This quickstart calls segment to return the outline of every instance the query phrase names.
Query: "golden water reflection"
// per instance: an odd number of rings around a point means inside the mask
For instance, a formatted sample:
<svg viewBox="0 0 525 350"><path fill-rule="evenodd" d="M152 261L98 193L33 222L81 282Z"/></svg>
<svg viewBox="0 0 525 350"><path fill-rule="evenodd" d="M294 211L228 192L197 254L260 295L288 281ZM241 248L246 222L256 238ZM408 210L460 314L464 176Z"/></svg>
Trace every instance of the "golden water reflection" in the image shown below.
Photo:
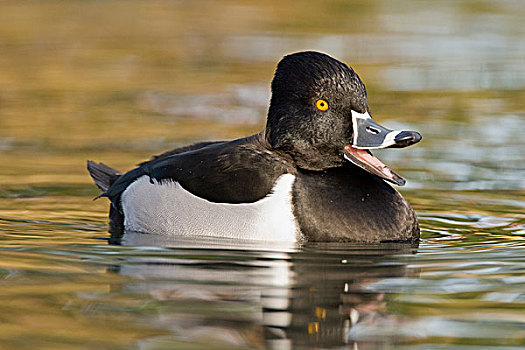
<svg viewBox="0 0 525 350"><path fill-rule="evenodd" d="M48 348L250 348L304 346L423 349L432 346L451 349L523 348L525 200L525 142L521 134L525 127L525 48L523 20L525 9L519 1L334 1L320 2L150 1L52 1L0 2L0 244L0 347L21 349ZM380 157L409 180L402 190L420 216L423 240L417 253L388 253L347 246L263 247L247 244L237 249L199 240L199 248L182 242L157 241L148 236L128 236L122 246L108 245L106 199L91 201L99 193L85 171L85 161L93 158L125 171L154 154L180 145L201 140L231 139L257 132L263 127L275 63L286 53L308 49L324 51L352 65L366 84L373 118L388 126L421 131L425 139L413 148L381 152Z"/></svg>

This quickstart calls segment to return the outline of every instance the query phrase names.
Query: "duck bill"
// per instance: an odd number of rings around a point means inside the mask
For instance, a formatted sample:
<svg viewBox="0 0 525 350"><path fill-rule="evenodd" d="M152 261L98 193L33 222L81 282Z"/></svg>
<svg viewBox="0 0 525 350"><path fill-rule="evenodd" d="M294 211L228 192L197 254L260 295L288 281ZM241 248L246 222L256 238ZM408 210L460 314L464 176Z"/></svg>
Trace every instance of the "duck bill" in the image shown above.
<svg viewBox="0 0 525 350"><path fill-rule="evenodd" d="M380 125L374 122L368 112L364 114L352 111L353 131L353 138L352 143L344 147L344 157L349 161L367 171L397 185L403 186L407 181L383 163L370 152L371 149L392 148L403 148L419 142L422 138L420 134L414 131L395 130L391 130Z"/></svg>

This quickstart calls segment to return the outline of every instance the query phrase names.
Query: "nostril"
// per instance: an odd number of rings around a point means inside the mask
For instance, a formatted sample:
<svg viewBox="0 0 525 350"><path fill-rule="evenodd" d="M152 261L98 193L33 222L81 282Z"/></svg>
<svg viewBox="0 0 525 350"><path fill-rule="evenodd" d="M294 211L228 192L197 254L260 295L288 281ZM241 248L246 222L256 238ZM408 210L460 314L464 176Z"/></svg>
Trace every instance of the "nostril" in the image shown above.
<svg viewBox="0 0 525 350"><path fill-rule="evenodd" d="M366 127L367 132L371 133L372 134L376 135L380 133L380 130L376 128L369 126Z"/></svg>

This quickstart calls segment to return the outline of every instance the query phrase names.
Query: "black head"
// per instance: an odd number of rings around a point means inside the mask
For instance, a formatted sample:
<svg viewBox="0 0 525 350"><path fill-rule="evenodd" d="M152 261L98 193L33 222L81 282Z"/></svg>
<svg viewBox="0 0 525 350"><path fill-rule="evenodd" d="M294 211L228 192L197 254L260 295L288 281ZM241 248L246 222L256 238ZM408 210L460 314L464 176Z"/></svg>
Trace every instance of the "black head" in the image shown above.
<svg viewBox="0 0 525 350"><path fill-rule="evenodd" d="M395 184L403 185L405 180L372 155L371 149L393 147L402 148L421 141L421 135L415 131L390 130L374 122L370 116L365 87L356 73L345 64L324 54L315 52L301 52L286 56L279 62L272 84L272 95L265 133L268 141L273 148L286 152L292 157L299 168L311 170L321 170L341 166L346 162L353 163L369 172Z"/></svg>
<svg viewBox="0 0 525 350"><path fill-rule="evenodd" d="M311 170L320 170L338 166L345 162L343 155L344 148L352 139L352 123L351 110L361 113L368 113L368 107L365 86L355 72L345 64L325 54L314 52L299 52L284 57L278 64L272 84L272 95L266 128L266 138L273 148L284 151L293 157L298 167Z"/></svg>

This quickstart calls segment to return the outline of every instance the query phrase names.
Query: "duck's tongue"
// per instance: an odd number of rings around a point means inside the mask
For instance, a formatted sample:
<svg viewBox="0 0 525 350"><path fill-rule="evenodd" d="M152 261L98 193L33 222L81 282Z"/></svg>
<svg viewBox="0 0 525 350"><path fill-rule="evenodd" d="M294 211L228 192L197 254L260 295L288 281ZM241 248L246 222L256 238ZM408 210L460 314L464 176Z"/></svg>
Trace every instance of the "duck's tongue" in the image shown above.
<svg viewBox="0 0 525 350"><path fill-rule="evenodd" d="M369 172L395 184L402 186L406 183L406 180L396 173L374 156L372 154L369 150L361 149L356 148L351 145L347 145L344 149L344 155L346 159L358 166Z"/></svg>

